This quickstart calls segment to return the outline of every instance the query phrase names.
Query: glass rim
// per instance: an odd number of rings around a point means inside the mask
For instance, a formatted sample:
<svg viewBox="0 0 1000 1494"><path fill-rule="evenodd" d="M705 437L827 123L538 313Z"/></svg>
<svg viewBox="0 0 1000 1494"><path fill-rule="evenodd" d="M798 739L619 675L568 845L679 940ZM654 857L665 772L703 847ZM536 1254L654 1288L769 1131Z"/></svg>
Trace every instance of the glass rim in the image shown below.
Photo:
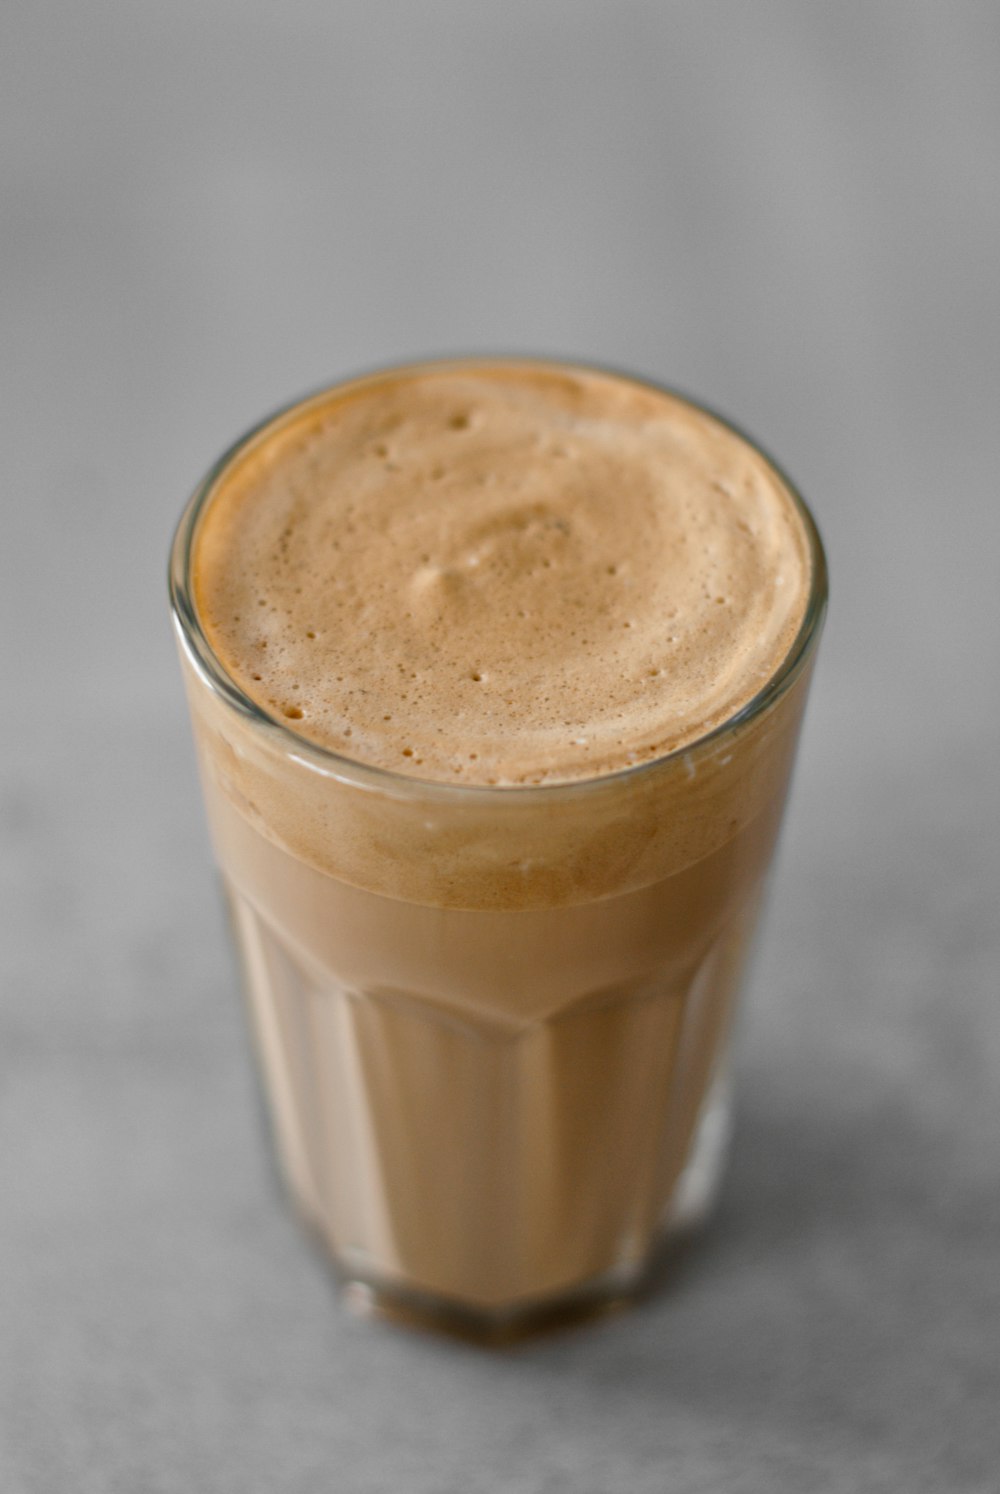
<svg viewBox="0 0 1000 1494"><path fill-rule="evenodd" d="M818 640L828 601L828 575L824 546L813 515L795 484L761 444L721 413L676 388L606 364L540 355L456 355L383 365L323 386L280 407L261 419L222 452L189 499L176 526L170 551L168 582L172 616L182 648L198 677L218 699L254 726L284 754L310 770L353 786L453 803L483 799L522 802L578 796L649 777L693 753L700 753L761 716L789 689L802 672ZM241 455L273 433L286 421L337 392L345 393L389 378L471 368L521 365L602 375L675 399L720 424L763 460L787 490L805 531L811 562L809 593L799 630L777 668L754 695L733 714L689 742L641 762L584 777L529 784L449 783L364 762L310 740L266 710L240 686L212 647L198 617L192 586L192 565L198 525L222 477Z"/></svg>

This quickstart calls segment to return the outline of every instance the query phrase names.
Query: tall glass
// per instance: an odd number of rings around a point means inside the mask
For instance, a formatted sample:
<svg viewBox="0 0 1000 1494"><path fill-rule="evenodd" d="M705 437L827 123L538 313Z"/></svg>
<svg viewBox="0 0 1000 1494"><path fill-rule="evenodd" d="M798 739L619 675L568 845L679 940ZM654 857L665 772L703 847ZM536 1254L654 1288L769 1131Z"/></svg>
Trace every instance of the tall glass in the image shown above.
<svg viewBox="0 0 1000 1494"><path fill-rule="evenodd" d="M557 1316L594 1310L641 1288L667 1237L705 1214L716 1188L729 1128L728 1055L732 1017L778 829L826 597L825 557L812 518L793 490L811 551L811 591L800 631L782 665L744 709L698 742L655 761L590 780L524 788L431 783L352 761L306 740L244 695L207 642L193 599L191 568L201 518L223 473L247 450L275 440L301 405L259 426L222 458L193 497L178 528L171 557L171 596L211 828L244 970L252 1026L282 1169L297 1208L321 1238L352 1293L396 1314L488 1336L512 1334Z"/></svg>

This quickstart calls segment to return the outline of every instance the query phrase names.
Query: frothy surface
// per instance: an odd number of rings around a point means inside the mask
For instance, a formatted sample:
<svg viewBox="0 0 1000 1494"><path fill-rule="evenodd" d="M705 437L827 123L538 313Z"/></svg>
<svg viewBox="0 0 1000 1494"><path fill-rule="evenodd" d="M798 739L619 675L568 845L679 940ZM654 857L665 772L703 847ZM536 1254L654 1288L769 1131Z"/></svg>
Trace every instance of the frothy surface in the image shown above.
<svg viewBox="0 0 1000 1494"><path fill-rule="evenodd" d="M485 784L554 782L606 774L687 745L739 711L779 667L802 624L810 581L809 547L801 517L780 478L754 450L726 427L677 398L615 376L561 365L469 362L426 366L359 381L309 402L271 427L228 466L202 518L194 559L195 602L210 644L245 693L299 734L352 758L427 779Z"/></svg>

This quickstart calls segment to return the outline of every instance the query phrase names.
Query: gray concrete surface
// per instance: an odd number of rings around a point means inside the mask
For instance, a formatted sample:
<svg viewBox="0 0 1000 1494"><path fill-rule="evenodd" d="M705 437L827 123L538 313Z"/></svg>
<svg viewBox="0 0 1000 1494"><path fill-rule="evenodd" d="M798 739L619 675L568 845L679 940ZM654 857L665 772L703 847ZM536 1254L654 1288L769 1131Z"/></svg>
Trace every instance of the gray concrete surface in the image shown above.
<svg viewBox="0 0 1000 1494"><path fill-rule="evenodd" d="M1000 1488L1000 1083L998 877L1000 332L1000 10L990 3L505 0L504 4L213 1L14 4L0 18L0 268L3 438L0 1119L0 1487L8 1494L338 1490L348 1494L870 1491L986 1493ZM167 539L185 496L220 448L268 408L318 383L385 360L482 347L547 351L620 363L683 386L730 413L779 454L812 500L829 543L834 597L768 927L743 1028L739 1137L718 1220L665 1292L639 1313L497 1357L351 1319L276 1194L260 1133L238 999L210 864L163 591Z"/></svg>

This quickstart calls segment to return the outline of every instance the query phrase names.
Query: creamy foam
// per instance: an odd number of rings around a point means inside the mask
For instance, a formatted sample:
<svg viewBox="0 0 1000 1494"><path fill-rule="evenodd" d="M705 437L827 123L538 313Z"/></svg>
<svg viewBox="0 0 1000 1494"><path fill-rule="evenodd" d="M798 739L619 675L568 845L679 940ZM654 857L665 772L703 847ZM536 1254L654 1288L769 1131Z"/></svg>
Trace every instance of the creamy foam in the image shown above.
<svg viewBox="0 0 1000 1494"><path fill-rule="evenodd" d="M194 562L195 604L212 648L245 692L299 734L357 760L432 780L486 784L554 782L603 775L690 744L739 711L780 667L801 627L810 584L810 552L803 521L783 481L755 450L721 423L669 394L611 375L556 364L468 362L395 371L323 394L269 426L232 461L217 483L197 535Z"/></svg>

